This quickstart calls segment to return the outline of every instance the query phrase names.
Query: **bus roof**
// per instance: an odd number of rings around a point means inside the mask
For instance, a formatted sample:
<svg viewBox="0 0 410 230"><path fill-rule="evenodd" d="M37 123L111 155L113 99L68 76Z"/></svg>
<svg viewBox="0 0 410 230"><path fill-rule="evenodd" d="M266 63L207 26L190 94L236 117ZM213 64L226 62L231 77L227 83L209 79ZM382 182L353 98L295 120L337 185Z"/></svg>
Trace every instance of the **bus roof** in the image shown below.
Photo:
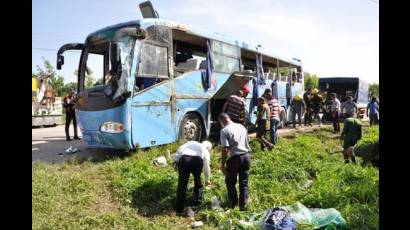
<svg viewBox="0 0 410 230"><path fill-rule="evenodd" d="M297 67L301 67L302 65L301 61L297 59L293 58L287 58L276 54L259 51L256 50L256 46L251 45L244 42L243 41L233 40L226 36L222 34L214 32L207 31L202 29L185 24L173 21L160 19L148 18L146 19L137 20L121 23L106 27L90 34L89 36L95 36L102 33L112 30L121 29L119 28L138 26L144 29L150 26L156 25L160 25L168 27L172 29L180 30L194 35L223 42L240 47L242 49L254 52L260 53L265 56L271 57L290 64Z"/></svg>

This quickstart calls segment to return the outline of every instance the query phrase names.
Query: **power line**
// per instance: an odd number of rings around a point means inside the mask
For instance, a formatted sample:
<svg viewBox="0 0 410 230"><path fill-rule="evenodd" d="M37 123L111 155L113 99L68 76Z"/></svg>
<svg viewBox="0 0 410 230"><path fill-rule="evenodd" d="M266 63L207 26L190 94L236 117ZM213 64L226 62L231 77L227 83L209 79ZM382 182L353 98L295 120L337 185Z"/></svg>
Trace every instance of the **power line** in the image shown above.
<svg viewBox="0 0 410 230"><path fill-rule="evenodd" d="M368 0L373 2L375 2L373 3L379 4L379 2L375 0Z"/></svg>
<svg viewBox="0 0 410 230"><path fill-rule="evenodd" d="M32 47L32 50L38 50L47 51L51 51L55 52L59 50L55 49L47 48L33 47ZM81 53L81 51L69 50L68 51L64 51L66 52Z"/></svg>

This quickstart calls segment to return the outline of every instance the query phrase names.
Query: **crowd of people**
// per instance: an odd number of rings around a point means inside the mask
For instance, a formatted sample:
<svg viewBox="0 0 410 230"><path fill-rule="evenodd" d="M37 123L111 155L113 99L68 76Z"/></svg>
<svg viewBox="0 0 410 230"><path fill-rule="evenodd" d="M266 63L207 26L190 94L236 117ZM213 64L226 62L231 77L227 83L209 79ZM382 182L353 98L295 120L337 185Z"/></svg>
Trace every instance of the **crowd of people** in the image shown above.
<svg viewBox="0 0 410 230"><path fill-rule="evenodd" d="M245 99L250 91L247 86L243 86L235 95L230 96L223 106L222 112L218 119L222 128L220 132L221 156L220 169L225 176L225 180L230 208L238 206L240 210L246 210L249 194L249 187L248 183L251 164L251 149L249 144L248 123ZM344 103L340 102L336 94L319 93L317 89L307 89L302 98L297 95L287 102L292 114L293 127L296 127L296 115L298 119L298 126L302 125L302 114L304 118L304 126L310 126L316 122L320 125L328 119L331 118L335 132L340 133L339 117L344 116L344 125L340 137L343 141L343 155L345 163L356 162L353 146L361 139L362 131L362 122L354 116L359 112L357 106L352 97L348 97ZM212 144L208 141L201 142L189 141L181 146L177 151L174 160L179 172L175 209L178 213L183 213L188 180L190 172L194 177L194 200L196 205L201 204L203 199L203 187L201 183L201 170L205 173L206 184L210 186L210 159L212 151ZM280 123L279 115L282 108L277 98L274 98L270 89L266 89L264 93L257 99L256 121L254 125L256 129L256 138L260 145L262 151L270 151L278 142L278 135L277 131ZM378 100L374 96L367 107L366 113L369 117L371 125L378 123ZM239 182L239 196L235 186ZM320 113L324 114L320 118Z"/></svg>
<svg viewBox="0 0 410 230"><path fill-rule="evenodd" d="M251 166L251 148L249 143L248 126L248 114L245 100L251 89L245 85L233 95L230 96L223 106L222 111L218 118L221 127L220 136L221 153L220 170L225 176L225 180L230 208L238 206L240 210L246 210L249 194L249 174ZM346 163L352 162L356 163L353 147L361 138L362 124L355 116L357 112L357 106L351 96L342 104L334 93L329 95L326 91L319 95L318 89L309 89L301 97L297 95L287 102L293 116L293 127L296 127L296 116L298 116L298 126L302 125L302 114L304 118L304 126L311 126L316 120L319 126L330 117L332 119L334 131L340 132L339 118L342 112L345 118L343 129L340 136L343 141L343 155ZM211 169L210 165L213 147L211 142L207 141L200 142L194 141L188 141L178 148L173 158L175 167L178 171L178 182L175 207L176 212L182 214L184 210L188 183L190 174L194 176L194 205L202 204L204 197L204 190L201 181L201 175L204 170L206 185L211 185ZM280 113L283 108L277 98L273 97L271 90L267 88L262 96L257 99L256 121L254 125L256 129L256 138L260 145L262 151L271 151L278 142L278 135L277 131L280 123ZM74 102L75 92L71 91L69 95L63 99L66 112L66 139L71 141L68 130L71 120L74 124L74 139L78 139L75 115ZM379 104L376 97L372 97L371 101L367 106L366 113L369 117L371 125L378 123ZM236 187L237 182L239 186L239 196ZM324 113L321 119L320 112Z"/></svg>

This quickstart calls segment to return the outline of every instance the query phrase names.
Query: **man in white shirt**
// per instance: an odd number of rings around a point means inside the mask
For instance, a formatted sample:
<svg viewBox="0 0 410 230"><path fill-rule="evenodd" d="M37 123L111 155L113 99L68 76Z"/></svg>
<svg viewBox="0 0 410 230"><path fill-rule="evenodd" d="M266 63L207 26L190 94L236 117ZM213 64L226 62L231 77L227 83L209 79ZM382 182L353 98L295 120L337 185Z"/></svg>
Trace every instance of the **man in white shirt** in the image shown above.
<svg viewBox="0 0 410 230"><path fill-rule="evenodd" d="M331 111L332 116L333 120L334 133L335 132L340 132L339 116L341 111L341 104L339 100L337 98L335 93L333 93L331 97L332 98Z"/></svg>
<svg viewBox="0 0 410 230"><path fill-rule="evenodd" d="M201 173L203 169L205 177L206 184L210 184L210 177L211 173L210 166L210 157L212 149L212 144L208 141L204 141L201 143L194 141L189 141L179 147L176 153L173 158L178 167L179 176L178 183L176 198L175 210L179 213L183 212L186 195L187 186L190 174L192 172L194 179L194 197L195 205L201 204L203 199L203 192L201 180Z"/></svg>

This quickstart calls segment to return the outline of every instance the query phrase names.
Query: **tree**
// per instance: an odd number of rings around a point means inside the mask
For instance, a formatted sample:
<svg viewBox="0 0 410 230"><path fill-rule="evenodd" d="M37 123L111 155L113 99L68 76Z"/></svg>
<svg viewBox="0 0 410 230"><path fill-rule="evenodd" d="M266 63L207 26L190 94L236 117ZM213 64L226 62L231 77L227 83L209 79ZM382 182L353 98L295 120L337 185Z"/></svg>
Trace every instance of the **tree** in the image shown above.
<svg viewBox="0 0 410 230"><path fill-rule="evenodd" d="M43 57L43 62L44 67L42 69L41 67L37 65L36 67L37 69L36 73L32 73L32 77L33 76L39 77L48 75L50 76L51 84L52 87L56 93L56 96L60 96L64 95L62 90L64 86L64 77L62 76L57 75L53 67L50 62Z"/></svg>
<svg viewBox="0 0 410 230"><path fill-rule="evenodd" d="M379 96L379 84L375 83L371 84L369 86L369 95L372 96Z"/></svg>
<svg viewBox="0 0 410 230"><path fill-rule="evenodd" d="M89 88L93 87L96 81L94 77L92 76L93 74L93 70L91 68L87 67L87 69L85 79L85 88ZM77 76L78 76L78 70L75 70L73 74Z"/></svg>
<svg viewBox="0 0 410 230"><path fill-rule="evenodd" d="M62 90L63 94L64 95L68 95L71 90L76 90L77 88L77 83L75 82L71 82L66 84L65 84Z"/></svg>
<svg viewBox="0 0 410 230"><path fill-rule="evenodd" d="M306 72L304 73L305 89L312 88L312 89L314 88L318 88L319 86L319 79L316 74L311 75L310 73Z"/></svg>

